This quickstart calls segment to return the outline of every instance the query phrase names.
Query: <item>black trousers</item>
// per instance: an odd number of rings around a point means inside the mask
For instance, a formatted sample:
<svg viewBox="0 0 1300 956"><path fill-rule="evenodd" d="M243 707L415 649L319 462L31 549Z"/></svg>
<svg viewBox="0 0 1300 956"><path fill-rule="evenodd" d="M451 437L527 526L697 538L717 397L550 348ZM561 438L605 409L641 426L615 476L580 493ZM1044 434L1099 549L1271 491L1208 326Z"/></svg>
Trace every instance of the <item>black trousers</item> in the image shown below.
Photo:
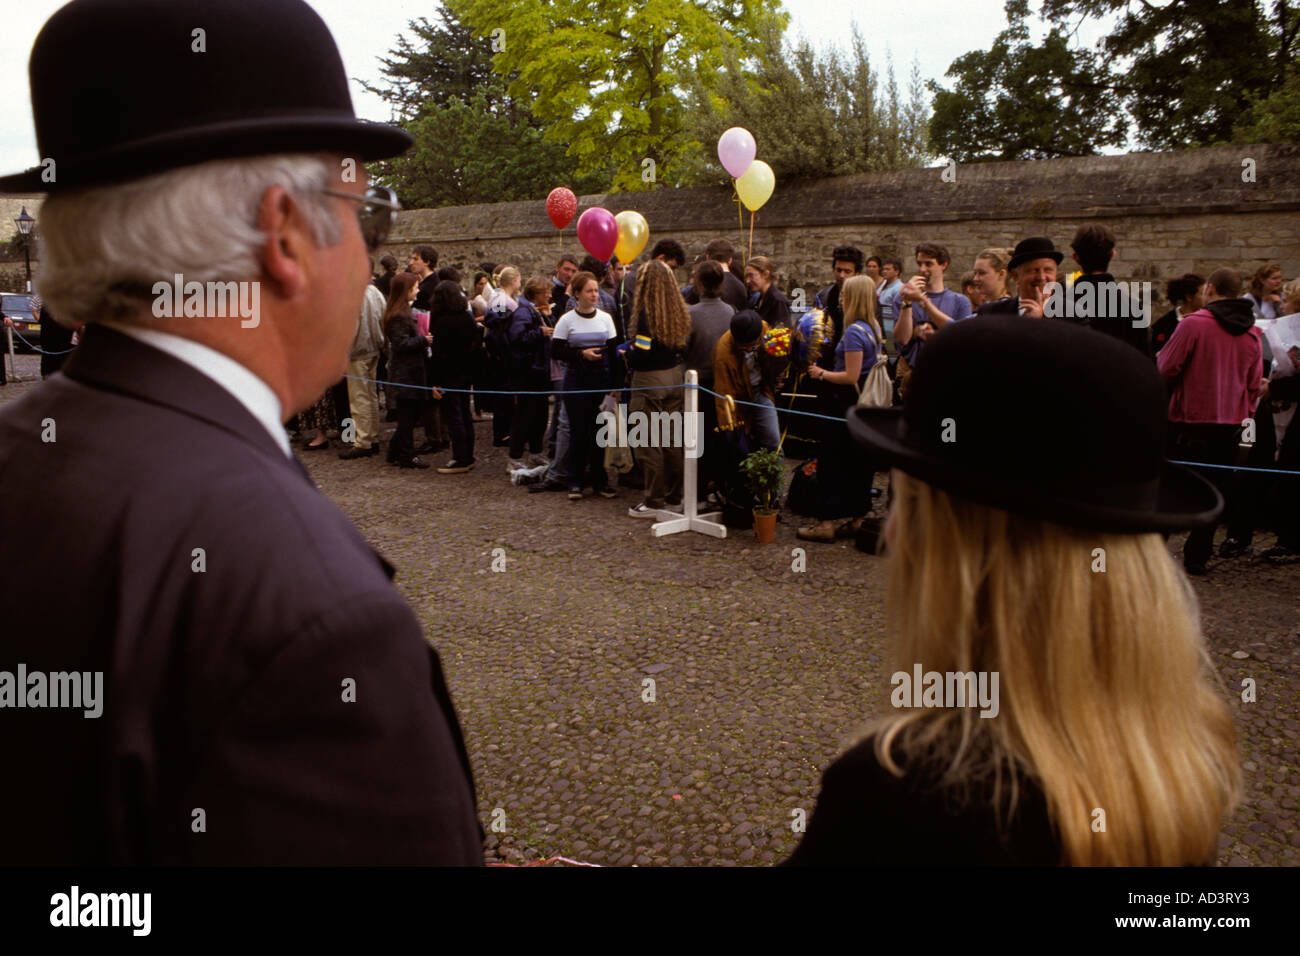
<svg viewBox="0 0 1300 956"><path fill-rule="evenodd" d="M599 428L597 418L606 392L588 392L587 390L610 387L606 379L568 374L564 380L563 387L566 392L584 390L584 394L568 394L561 396L568 416L570 435L566 467L571 485L580 487L589 482L597 493L608 486L608 480L604 460L605 451L598 443Z"/></svg>
<svg viewBox="0 0 1300 956"><path fill-rule="evenodd" d="M458 463L465 464L474 461L474 425L470 409L470 394L466 392L446 392L442 401L448 428L450 433L453 459Z"/></svg>
<svg viewBox="0 0 1300 956"><path fill-rule="evenodd" d="M509 387L517 393L510 435L509 457L513 459L521 459L526 448L534 454L542 454L548 418L548 404L550 383L544 372L539 377L517 380Z"/></svg>
<svg viewBox="0 0 1300 956"><path fill-rule="evenodd" d="M418 397L409 397L404 393L399 393L397 400L397 427L389 448L388 460L399 463L408 462L416 455L413 435L416 424L423 414L425 399Z"/></svg>
<svg viewBox="0 0 1300 956"><path fill-rule="evenodd" d="M1219 424L1170 422L1169 459L1230 466L1236 463L1241 426L1234 424ZM1188 567L1203 567L1211 555L1216 524L1192 530L1184 546L1184 565ZM1225 499L1225 515L1233 515L1234 472L1225 468L1195 469L1216 486Z"/></svg>

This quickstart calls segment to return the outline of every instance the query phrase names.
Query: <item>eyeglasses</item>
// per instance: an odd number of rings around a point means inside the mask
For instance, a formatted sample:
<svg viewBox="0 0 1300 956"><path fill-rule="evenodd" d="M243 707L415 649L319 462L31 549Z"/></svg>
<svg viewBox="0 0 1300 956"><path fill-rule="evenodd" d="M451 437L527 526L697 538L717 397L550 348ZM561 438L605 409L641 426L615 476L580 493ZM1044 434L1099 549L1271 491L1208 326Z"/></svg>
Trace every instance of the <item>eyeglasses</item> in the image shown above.
<svg viewBox="0 0 1300 956"><path fill-rule="evenodd" d="M320 190L325 194L362 203L358 211L358 216L362 235L368 249L373 251L388 238L395 220L395 212L401 208L394 191L390 187L377 186L369 188L364 196L338 190L328 189Z"/></svg>

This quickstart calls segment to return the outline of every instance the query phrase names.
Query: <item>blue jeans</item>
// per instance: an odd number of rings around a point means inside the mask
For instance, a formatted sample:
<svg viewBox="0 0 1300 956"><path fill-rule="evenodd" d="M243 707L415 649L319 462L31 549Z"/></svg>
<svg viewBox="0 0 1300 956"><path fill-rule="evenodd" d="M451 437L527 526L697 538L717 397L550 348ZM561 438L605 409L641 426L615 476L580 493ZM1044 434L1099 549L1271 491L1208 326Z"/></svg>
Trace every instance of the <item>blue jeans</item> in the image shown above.
<svg viewBox="0 0 1300 956"><path fill-rule="evenodd" d="M569 477L567 467L570 439L570 425L567 413L567 408L562 396L557 396L557 403L558 412L556 417L557 421L555 435L556 452L550 467L546 473L545 480L555 482L568 482Z"/></svg>
<svg viewBox="0 0 1300 956"><path fill-rule="evenodd" d="M758 407L750 407L745 410L750 416L751 420L750 436L756 445L763 448L776 449L780 444L780 431L776 409L772 400L759 393L754 399Z"/></svg>

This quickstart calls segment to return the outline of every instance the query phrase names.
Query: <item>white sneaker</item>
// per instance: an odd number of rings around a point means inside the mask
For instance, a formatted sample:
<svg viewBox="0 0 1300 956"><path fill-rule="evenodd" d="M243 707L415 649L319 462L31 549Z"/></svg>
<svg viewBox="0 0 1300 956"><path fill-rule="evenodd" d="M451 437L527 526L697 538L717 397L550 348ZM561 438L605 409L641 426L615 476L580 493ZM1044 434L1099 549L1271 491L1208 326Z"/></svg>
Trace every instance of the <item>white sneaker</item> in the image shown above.
<svg viewBox="0 0 1300 956"><path fill-rule="evenodd" d="M525 457L526 467L533 468L543 465L550 466L550 460L542 455L534 453L528 453Z"/></svg>
<svg viewBox="0 0 1300 956"><path fill-rule="evenodd" d="M526 467L524 460L514 459L508 459L506 468L509 475L510 474L525 469Z"/></svg>

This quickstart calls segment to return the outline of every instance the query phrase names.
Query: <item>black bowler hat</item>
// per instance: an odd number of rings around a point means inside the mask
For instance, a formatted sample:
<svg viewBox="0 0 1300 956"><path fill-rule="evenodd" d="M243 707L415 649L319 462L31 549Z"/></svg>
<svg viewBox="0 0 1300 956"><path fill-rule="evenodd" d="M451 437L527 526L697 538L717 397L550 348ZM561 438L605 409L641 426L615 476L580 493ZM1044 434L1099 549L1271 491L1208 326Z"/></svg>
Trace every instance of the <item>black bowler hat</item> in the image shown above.
<svg viewBox="0 0 1300 956"><path fill-rule="evenodd" d="M1063 253L1056 249L1051 239L1047 237L1029 237L1017 244L1007 268L1013 269L1025 262L1043 258L1051 258L1059 265L1064 257Z"/></svg>
<svg viewBox="0 0 1300 956"><path fill-rule="evenodd" d="M1131 346L1091 329L1068 322L1010 316L982 316L944 328L926 346L911 378L904 409L856 408L848 414L850 433L879 459L941 490L1013 513L1063 525L1097 531L1129 533L1166 532L1213 524L1223 509L1223 499L1212 484L1185 467L1170 464L1163 455L1167 398L1162 380L1149 361Z"/></svg>
<svg viewBox="0 0 1300 956"><path fill-rule="evenodd" d="M0 179L0 192L45 192L111 183L213 159L295 152L332 152L366 161L397 155L413 142L409 134L395 127L355 118L343 65L333 38L319 15L301 0L74 0L51 16L34 43L29 66L32 101L41 166ZM52 182L41 178L49 159L54 160Z"/></svg>

